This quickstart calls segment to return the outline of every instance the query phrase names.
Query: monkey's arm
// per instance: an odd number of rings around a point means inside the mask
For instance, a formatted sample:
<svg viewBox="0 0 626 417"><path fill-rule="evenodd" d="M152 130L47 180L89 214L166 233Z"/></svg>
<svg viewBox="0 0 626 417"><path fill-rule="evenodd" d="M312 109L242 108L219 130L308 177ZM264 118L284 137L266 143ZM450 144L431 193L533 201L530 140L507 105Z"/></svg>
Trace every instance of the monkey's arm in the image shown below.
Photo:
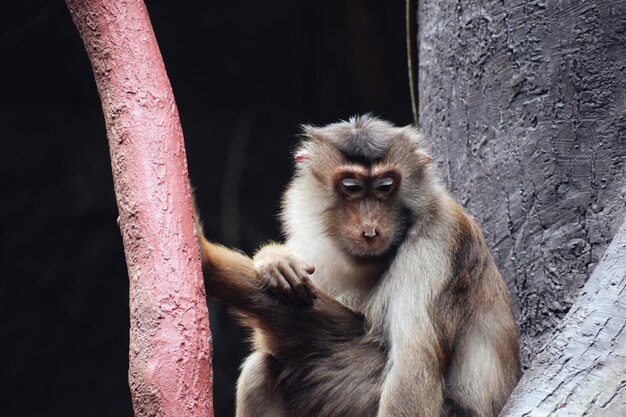
<svg viewBox="0 0 626 417"><path fill-rule="evenodd" d="M449 353L448 346L444 344L443 336L436 325L437 313L433 308L448 279L448 271L435 263L431 262L431 257L442 257L446 246L434 240L420 240L412 242L414 249L419 244L429 247L428 251L407 250L398 254L395 261L400 265L409 266L420 272L418 280L409 280L398 271L392 271L385 284L393 288L403 288L403 291L393 291L393 300L389 303L385 319L389 342L388 371L384 378L378 417L439 417L442 408L444 393L444 377L445 361Z"/></svg>
<svg viewBox="0 0 626 417"><path fill-rule="evenodd" d="M437 340L434 328L427 323L419 323L419 332L408 335L403 335L401 340L392 337L391 342L392 348L390 352L391 366L384 380L378 416L382 417L403 416L438 417L443 403L443 380L442 367L443 354ZM417 328L413 327L411 332Z"/></svg>

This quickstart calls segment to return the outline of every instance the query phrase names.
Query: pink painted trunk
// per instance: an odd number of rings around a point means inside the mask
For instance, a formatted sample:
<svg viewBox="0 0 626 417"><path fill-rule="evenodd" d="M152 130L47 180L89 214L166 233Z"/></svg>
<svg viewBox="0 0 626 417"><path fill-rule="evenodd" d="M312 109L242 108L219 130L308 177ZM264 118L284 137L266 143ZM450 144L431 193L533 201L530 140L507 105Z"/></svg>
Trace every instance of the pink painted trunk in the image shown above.
<svg viewBox="0 0 626 417"><path fill-rule="evenodd" d="M145 5L142 0L66 0L67 4L84 43L92 64L105 118L122 234L130 281L130 330L129 381L136 416L207 417L213 416L212 399L212 373L210 363L210 331L192 214L192 204L182 132L174 99Z"/></svg>

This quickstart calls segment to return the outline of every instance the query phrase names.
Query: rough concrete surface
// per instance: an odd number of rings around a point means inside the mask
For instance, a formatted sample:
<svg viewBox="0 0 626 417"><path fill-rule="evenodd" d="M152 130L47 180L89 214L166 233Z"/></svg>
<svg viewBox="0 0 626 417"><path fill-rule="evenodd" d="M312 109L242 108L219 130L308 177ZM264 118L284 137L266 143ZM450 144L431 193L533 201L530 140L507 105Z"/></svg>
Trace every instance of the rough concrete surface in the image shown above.
<svg viewBox="0 0 626 417"><path fill-rule="evenodd" d="M513 296L522 338L522 360L525 367L568 311L623 220L625 203L624 157L626 153L626 0L602 1L479 1L420 0L418 20L420 123L449 188L482 225L497 262Z"/></svg>

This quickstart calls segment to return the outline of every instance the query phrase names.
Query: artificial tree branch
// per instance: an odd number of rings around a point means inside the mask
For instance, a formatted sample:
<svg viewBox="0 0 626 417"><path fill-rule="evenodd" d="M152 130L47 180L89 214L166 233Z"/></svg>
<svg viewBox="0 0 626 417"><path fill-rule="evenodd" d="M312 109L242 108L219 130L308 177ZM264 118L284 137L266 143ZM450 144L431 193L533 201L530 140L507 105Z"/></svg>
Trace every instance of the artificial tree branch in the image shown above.
<svg viewBox="0 0 626 417"><path fill-rule="evenodd" d="M130 325L129 382L136 416L207 417L213 416L212 399L212 373L210 363L210 332L192 213L192 204L182 131L172 91L144 2L140 0L65 0L85 46L91 62L102 104L110 150L115 190L120 217L119 223L122 234L130 282Z"/></svg>

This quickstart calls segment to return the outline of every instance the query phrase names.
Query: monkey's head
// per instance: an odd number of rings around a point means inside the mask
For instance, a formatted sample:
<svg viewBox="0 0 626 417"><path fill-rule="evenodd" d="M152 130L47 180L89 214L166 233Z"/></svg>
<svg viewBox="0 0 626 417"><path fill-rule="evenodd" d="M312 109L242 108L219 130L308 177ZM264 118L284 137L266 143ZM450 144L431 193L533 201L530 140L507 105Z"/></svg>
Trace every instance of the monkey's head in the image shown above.
<svg viewBox="0 0 626 417"><path fill-rule="evenodd" d="M428 173L427 166L431 159L421 150L419 133L413 127L396 127L386 122L367 115L322 127L303 126L304 138L295 155L297 167L294 179L285 196L283 204L283 218L286 230L290 237L301 235L311 239L328 237L341 250L353 258L364 259L384 256L401 242L407 230L426 208L432 190L431 177Z"/></svg>

